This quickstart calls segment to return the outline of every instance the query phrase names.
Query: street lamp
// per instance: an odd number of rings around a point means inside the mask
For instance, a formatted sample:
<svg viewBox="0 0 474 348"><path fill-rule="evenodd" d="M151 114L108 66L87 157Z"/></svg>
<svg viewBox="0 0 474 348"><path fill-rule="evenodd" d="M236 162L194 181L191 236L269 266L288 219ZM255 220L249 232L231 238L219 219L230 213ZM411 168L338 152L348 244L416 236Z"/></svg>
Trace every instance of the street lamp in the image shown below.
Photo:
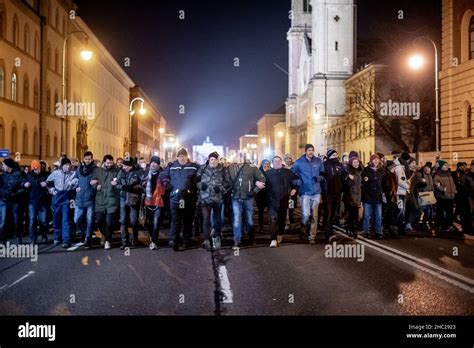
<svg viewBox="0 0 474 348"><path fill-rule="evenodd" d="M129 144L130 152L132 152L132 142L131 138L132 134L132 118L135 114L135 109L134 111L133 106L134 102L138 101L142 102L141 103L139 111L140 114L143 115L145 114L144 103L144 99L139 97L135 97L130 103L129 112Z"/></svg>
<svg viewBox="0 0 474 348"><path fill-rule="evenodd" d="M88 42L89 36L84 31L80 30L76 30L66 35L63 41L62 60L62 96L61 94L63 104L65 102L66 92L65 76L66 68L66 57L67 41L72 35L77 33L81 33L85 35L86 39L85 49L82 50L80 55L83 60L88 61L92 58L93 53L88 48ZM64 115L61 115L61 153L63 153L63 138L64 140L63 131L64 126L63 123L64 119Z"/></svg>
<svg viewBox="0 0 474 348"><path fill-rule="evenodd" d="M439 143L439 121L440 123L439 114L439 82L438 59L438 50L436 45L434 41L430 38L425 36L422 36L417 38L412 42L416 42L421 40L425 40L429 41L432 45L434 49L434 60L435 66L434 70L435 78L435 125L436 129L435 133L436 141L436 152L440 152ZM417 54L410 57L408 61L408 64L411 69L416 70L420 69L424 63L424 59L419 55Z"/></svg>

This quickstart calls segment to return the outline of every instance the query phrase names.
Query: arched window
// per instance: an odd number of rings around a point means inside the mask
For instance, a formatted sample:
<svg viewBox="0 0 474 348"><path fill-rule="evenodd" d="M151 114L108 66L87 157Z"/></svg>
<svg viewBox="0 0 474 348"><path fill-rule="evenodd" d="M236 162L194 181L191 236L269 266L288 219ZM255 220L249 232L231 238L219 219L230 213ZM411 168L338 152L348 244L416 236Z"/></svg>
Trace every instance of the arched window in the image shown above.
<svg viewBox="0 0 474 348"><path fill-rule="evenodd" d="M46 112L49 114L51 114L51 92L49 88L47 89L46 98Z"/></svg>
<svg viewBox="0 0 474 348"><path fill-rule="evenodd" d="M17 80L17 76L15 72L12 74L11 83L11 100L15 102L17 102L17 85L18 81Z"/></svg>
<svg viewBox="0 0 474 348"><path fill-rule="evenodd" d="M35 155L39 155L39 137L38 130L35 126L34 130L33 143L33 154Z"/></svg>
<svg viewBox="0 0 474 348"><path fill-rule="evenodd" d="M29 28L27 24L25 24L24 31L24 51L29 54L30 52L30 37Z"/></svg>
<svg viewBox="0 0 474 348"><path fill-rule="evenodd" d="M54 100L53 111L53 115L54 113L56 116L56 111L57 105L59 101L58 96L58 92L59 91L55 90Z"/></svg>
<svg viewBox="0 0 474 348"><path fill-rule="evenodd" d="M30 106L29 103L29 82L28 77L25 73L23 87L23 104L26 106Z"/></svg>
<svg viewBox="0 0 474 348"><path fill-rule="evenodd" d="M11 129L11 152L13 153L17 152L17 130L16 125L14 122Z"/></svg>
<svg viewBox="0 0 474 348"><path fill-rule="evenodd" d="M58 157L59 157L58 146L58 138L56 133L54 133L53 149L54 153L53 151L53 156Z"/></svg>
<svg viewBox="0 0 474 348"><path fill-rule="evenodd" d="M39 110L39 91L38 82L35 78L34 85L34 92L33 107L38 110Z"/></svg>
<svg viewBox="0 0 474 348"><path fill-rule="evenodd" d="M34 41L34 57L37 59L39 59L39 39L38 34L39 33L35 32Z"/></svg>
<svg viewBox="0 0 474 348"><path fill-rule="evenodd" d="M51 46L49 42L48 41L47 48L47 67L51 69L52 68L51 53Z"/></svg>
<svg viewBox="0 0 474 348"><path fill-rule="evenodd" d="M46 136L46 155L47 157L51 157L51 141L49 131L47 131Z"/></svg>
<svg viewBox="0 0 474 348"><path fill-rule="evenodd" d="M29 154L28 143L28 132L26 124L24 127L23 134L22 148L23 154Z"/></svg>
<svg viewBox="0 0 474 348"><path fill-rule="evenodd" d="M12 37L12 41L15 46L18 46L19 44L19 25L17 17L16 18L16 14L13 19L13 26Z"/></svg>
<svg viewBox="0 0 474 348"><path fill-rule="evenodd" d="M5 96L4 91L5 93L5 71L3 67L1 65L0 68L0 97L4 97Z"/></svg>
<svg viewBox="0 0 474 348"><path fill-rule="evenodd" d="M466 122L467 128L466 126L467 132L467 137L469 137L473 136L472 125L472 110L471 105L468 105L466 109Z"/></svg>
<svg viewBox="0 0 474 348"><path fill-rule="evenodd" d="M474 59L474 16L472 16L470 20L469 27L469 59Z"/></svg>

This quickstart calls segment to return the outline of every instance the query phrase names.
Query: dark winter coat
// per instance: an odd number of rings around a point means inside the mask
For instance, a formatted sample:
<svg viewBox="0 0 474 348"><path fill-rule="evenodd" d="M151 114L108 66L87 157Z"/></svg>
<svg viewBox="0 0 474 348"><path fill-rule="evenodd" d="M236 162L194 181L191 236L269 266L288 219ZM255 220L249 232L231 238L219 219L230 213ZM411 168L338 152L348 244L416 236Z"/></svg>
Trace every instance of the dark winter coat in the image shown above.
<svg viewBox="0 0 474 348"><path fill-rule="evenodd" d="M278 208L281 201L284 200L289 201L290 197L290 191L297 188L295 184L299 177L294 173L290 170L286 168L276 169L272 168L264 173L266 180L266 201L268 206L272 206Z"/></svg>
<svg viewBox="0 0 474 348"><path fill-rule="evenodd" d="M362 202L370 204L382 204L382 183L384 176L384 168L375 168L375 170L372 166L368 166L363 169L361 176L362 178Z"/></svg>
<svg viewBox="0 0 474 348"><path fill-rule="evenodd" d="M98 169L93 161L91 164L87 166L82 163L81 164L76 172L78 180L78 186L80 190L76 195L76 206L80 208L85 208L89 207L94 206L95 202L96 190L90 183L91 180L97 176L96 171Z"/></svg>
<svg viewBox="0 0 474 348"><path fill-rule="evenodd" d="M256 181L266 182L265 177L258 167L247 162L246 163L240 164L234 163L229 166L229 171L231 182L233 183L232 192L232 199L249 199L253 197L255 193L259 192L259 188L255 185Z"/></svg>
<svg viewBox="0 0 474 348"><path fill-rule="evenodd" d="M201 166L198 171L196 176L197 186L199 190L199 196L200 202L208 204L213 203L223 203L223 196L231 187L230 175L227 169L220 162L217 167L213 168L206 164Z"/></svg>
<svg viewBox="0 0 474 348"><path fill-rule="evenodd" d="M19 203L25 190L22 184L24 181L24 177L19 169L13 169L10 173L4 172L2 175L2 180L0 183L0 200L6 203Z"/></svg>
<svg viewBox="0 0 474 348"><path fill-rule="evenodd" d="M334 159L329 159L324 162L325 173L325 177L327 184L327 188L326 193L329 195L335 195L343 193L343 178L345 174L345 169L343 164L336 158L332 158Z"/></svg>
<svg viewBox="0 0 474 348"><path fill-rule="evenodd" d="M44 206L49 206L51 202L49 194L47 187L42 187L40 183L42 182L46 182L49 175L49 172L42 171L38 174L36 174L31 170L27 175L25 183L28 182L32 185L27 189L29 197L29 203L33 205L36 208Z"/></svg>
<svg viewBox="0 0 474 348"><path fill-rule="evenodd" d="M159 180L163 182L169 182L168 187L170 191L170 200L174 202L178 202L182 199L195 199L197 192L197 188L195 183L195 179L199 167L196 163L189 161L185 164L181 166L177 160L168 166L160 173Z"/></svg>
<svg viewBox="0 0 474 348"><path fill-rule="evenodd" d="M98 183L96 187L100 185L102 190L96 192L95 203L95 211L99 213L107 212L108 213L116 213L119 208L119 203L120 191L115 185L115 187L111 185L112 180L117 177L120 171L114 164L110 169L102 168L97 168L95 179L97 179Z"/></svg>
<svg viewBox="0 0 474 348"><path fill-rule="evenodd" d="M344 203L350 206L360 206L361 202L362 187L361 186L361 176L362 168L360 165L357 169L349 165L348 164L345 174L344 173L343 178L345 185L345 191L343 197ZM351 180L349 177L349 175L353 175L355 179Z"/></svg>

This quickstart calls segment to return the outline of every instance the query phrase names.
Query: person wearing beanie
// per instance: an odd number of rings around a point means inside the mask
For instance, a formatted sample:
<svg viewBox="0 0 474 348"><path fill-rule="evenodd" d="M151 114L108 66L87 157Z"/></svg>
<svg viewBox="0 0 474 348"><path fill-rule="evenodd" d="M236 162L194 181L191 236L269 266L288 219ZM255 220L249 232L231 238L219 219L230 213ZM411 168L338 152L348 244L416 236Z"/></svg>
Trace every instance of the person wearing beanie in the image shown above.
<svg viewBox="0 0 474 348"><path fill-rule="evenodd" d="M343 164L346 168L349 163L350 158L348 153L346 152L344 152L342 156L341 161Z"/></svg>
<svg viewBox="0 0 474 348"><path fill-rule="evenodd" d="M453 223L454 219L453 211L454 205L454 200L457 192L455 183L452 175L449 170L448 163L443 160L438 160L437 163L439 169L434 176L433 180L434 184L437 202L436 205L436 225L439 230L450 231L454 231Z"/></svg>
<svg viewBox="0 0 474 348"><path fill-rule="evenodd" d="M387 160L386 163L386 167L389 171L390 170L396 167L396 163L395 162L391 160Z"/></svg>
<svg viewBox="0 0 474 348"><path fill-rule="evenodd" d="M180 227L183 226L183 231L184 247L187 248L192 245L192 231L197 199L197 189L195 179L199 166L195 163L190 161L186 149L182 148L177 152L177 159L171 165L167 167L160 173L159 180L163 182L168 182L168 187L171 191L170 196L171 227L169 233L169 244L175 252L179 250L180 234Z"/></svg>
<svg viewBox="0 0 474 348"><path fill-rule="evenodd" d="M76 176L78 179L78 186L76 189L76 196L74 214L74 223L83 236L83 246L87 249L92 248L92 231L95 215L95 205L97 178L97 171L98 169L94 161L92 152L86 151L83 156L83 160L76 171ZM86 226L83 226L84 214L86 218Z"/></svg>
<svg viewBox="0 0 474 348"><path fill-rule="evenodd" d="M132 158L125 157L122 168L119 172L117 176L110 184L120 192L120 218L121 240L122 244L120 248L122 250L131 246L136 246L140 243L138 239L139 231L139 222L138 220L140 204L140 200L143 189L142 184L141 169L137 166ZM132 237L130 238L129 230L128 228L130 224L132 228Z"/></svg>
<svg viewBox="0 0 474 348"><path fill-rule="evenodd" d="M318 225L319 221L318 212L319 205L321 201L321 185L324 180L324 164L321 158L314 155L314 147L308 143L305 147L305 152L300 158L296 160L291 170L299 177L298 188L298 192L300 196L301 206L301 220L300 239L309 239L310 244L315 244ZM311 214L313 217L311 224L308 224Z"/></svg>
<svg viewBox="0 0 474 348"><path fill-rule="evenodd" d="M293 160L293 156L292 158L291 154L285 154L283 160L284 160L284 164L286 168L291 169L294 163Z"/></svg>
<svg viewBox="0 0 474 348"><path fill-rule="evenodd" d="M348 157L351 158L359 158L359 153L355 151L350 151Z"/></svg>
<svg viewBox="0 0 474 348"><path fill-rule="evenodd" d="M343 182L343 178L346 174L346 170L343 165L339 160L337 151L333 149L329 149L327 152L327 158L328 158L324 164L325 177L326 181L326 199L323 200L324 218L326 229L325 234L327 239L330 243L335 237L333 227L335 217L341 202L341 196L344 187Z"/></svg>
<svg viewBox="0 0 474 348"><path fill-rule="evenodd" d="M54 239L54 246L63 243L62 247L68 249L71 245L71 229L72 221L70 217L70 201L75 198L75 191L78 184L78 180L76 176L76 172L71 171L71 161L66 157L61 157L59 168L51 173L46 180L47 184L47 187L51 188L51 192L53 195L52 203L53 215Z"/></svg>
<svg viewBox="0 0 474 348"><path fill-rule="evenodd" d="M379 158L382 165L383 167L385 164L387 159L386 158L384 154L379 152L380 153L376 153Z"/></svg>
<svg viewBox="0 0 474 348"><path fill-rule="evenodd" d="M97 224L100 232L105 238L104 245L104 249L107 250L111 248L112 237L114 232L116 216L120 208L120 191L111 183L116 182L119 170L115 164L114 166L114 159L112 155L108 154L103 157L102 166L96 170L96 178L97 182L95 186L96 193L95 202L95 209Z"/></svg>
<svg viewBox="0 0 474 348"><path fill-rule="evenodd" d="M375 238L379 239L383 238L382 221L382 197L383 189L382 185L384 174L384 169L380 165L380 157L376 154L371 154L369 165L363 170L361 175L362 179L362 196L361 200L363 204L363 222L364 236L369 238L371 224L371 220L374 221L374 226Z"/></svg>
<svg viewBox="0 0 474 348"><path fill-rule="evenodd" d="M20 223L20 208L21 198L25 190L22 184L23 180L23 176L16 162L12 158L8 158L3 161L2 165L3 173L0 184L2 188L0 191L0 208L4 212L0 214L0 241L4 244L6 244L8 236L8 232L12 231L13 231L17 239L18 244L22 244L22 226ZM7 215L12 217L10 226L5 224ZM8 231L6 229L7 225L9 227Z"/></svg>
<svg viewBox="0 0 474 348"><path fill-rule="evenodd" d="M160 218L164 203L163 197L166 192L166 187L159 179L159 175L161 171L160 162L160 158L157 156L152 156L150 161L149 170L143 183L145 190L145 201L144 203L145 207L146 225L150 238L150 242L149 246L150 250L157 250L160 226Z"/></svg>
<svg viewBox="0 0 474 348"><path fill-rule="evenodd" d="M202 247L206 250L219 250L221 246L221 231L223 223L221 214L224 202L224 195L231 189L231 181L229 172L225 166L219 162L219 156L217 152L212 152L208 157L208 164L201 165L197 172L195 181L199 191L198 195L203 222L203 228L204 240ZM214 218L211 225L211 216Z"/></svg>
<svg viewBox="0 0 474 348"><path fill-rule="evenodd" d="M47 187L47 179L49 175L43 168L41 164L38 160L33 160L31 163L31 170L27 175L23 185L27 191L28 195L28 214L29 220L28 225L30 241L31 244L37 244L38 236L38 230L42 236L43 242L47 242L48 226L48 211L50 208L50 200Z"/></svg>

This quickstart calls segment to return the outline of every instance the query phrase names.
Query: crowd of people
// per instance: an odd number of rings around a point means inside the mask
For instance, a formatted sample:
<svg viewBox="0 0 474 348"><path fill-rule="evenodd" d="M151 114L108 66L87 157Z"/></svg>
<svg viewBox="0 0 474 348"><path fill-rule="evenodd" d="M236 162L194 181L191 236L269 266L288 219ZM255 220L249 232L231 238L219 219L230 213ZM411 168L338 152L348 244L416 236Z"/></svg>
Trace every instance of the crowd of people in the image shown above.
<svg viewBox="0 0 474 348"><path fill-rule="evenodd" d="M215 152L209 154L207 162L200 165L191 161L185 148L179 149L176 160L162 168L160 157L154 156L147 162L139 156L115 159L110 155L105 155L100 162L95 161L92 152L86 152L81 162L73 162L64 154L51 170L44 161L33 160L30 166L21 167L11 158L4 159L0 179L0 240L5 244L10 237L16 237L18 243L22 243L25 232L29 232L29 243L36 244L40 235L47 242L51 222L54 232L54 244L69 249L76 234L81 236L84 248L90 248L96 228L101 232L105 249L111 249L114 231L120 229L121 249L141 244L138 238L141 229L149 235L148 247L153 250L158 249L159 233L165 219L169 220L168 244L175 251L193 246L193 236L203 234L202 248L216 250L222 247L222 228L226 219L232 224L233 248L239 248L246 234L249 244L255 243L254 204L258 211L258 229L263 232L267 215L272 249L282 243L284 234L297 224L294 211L299 204L301 211L299 237L315 245L318 231L323 232L327 241L331 242L335 239L334 224L343 226L350 237L357 238L360 230L366 238L396 237L422 228L434 236L440 232L473 234L472 222L474 213L474 159L470 164L459 162L455 171L451 171L446 161L426 162L421 166L408 153L394 154L390 160L380 153L371 155L369 163L364 164L356 151L339 155L336 150L330 148L324 156L316 156L313 145L307 144L301 157L294 161L290 154L262 160L260 168L246 160L229 164Z"/></svg>

